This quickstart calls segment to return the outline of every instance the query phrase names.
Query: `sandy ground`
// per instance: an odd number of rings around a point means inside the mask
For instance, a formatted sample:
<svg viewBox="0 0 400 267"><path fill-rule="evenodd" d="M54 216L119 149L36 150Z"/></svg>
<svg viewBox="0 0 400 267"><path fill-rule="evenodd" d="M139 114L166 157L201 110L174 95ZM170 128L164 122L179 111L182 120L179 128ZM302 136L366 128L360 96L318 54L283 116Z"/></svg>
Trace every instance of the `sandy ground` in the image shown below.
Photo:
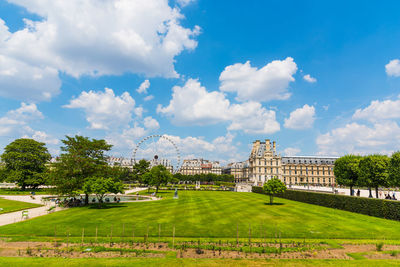
<svg viewBox="0 0 400 267"><path fill-rule="evenodd" d="M110 251L94 252L95 244L60 243L58 242L7 242L1 239L0 244L0 257L15 257L19 256L26 257L55 257L78 258L83 258L136 257L165 257L165 252L170 251L175 251L178 258L247 258L254 259L258 258L273 259L352 259L348 253L355 253L362 254L365 258L376 259L400 259L400 254L383 253L386 252L399 251L400 246L396 245L389 245L384 247L382 252L376 251L376 246L372 244L362 244L354 245L346 244L341 248L323 248L318 250L300 251L277 253L247 253L238 251L210 250L190 248L184 249L174 249L170 247L165 243L148 243L150 244L139 243L109 244L107 243L97 244L107 248L111 247L116 251ZM138 251L147 251L149 252L139 254L131 249ZM118 248L125 249L124 251L117 251ZM274 246L274 244L263 244L269 246ZM131 251L125 250L130 248Z"/></svg>

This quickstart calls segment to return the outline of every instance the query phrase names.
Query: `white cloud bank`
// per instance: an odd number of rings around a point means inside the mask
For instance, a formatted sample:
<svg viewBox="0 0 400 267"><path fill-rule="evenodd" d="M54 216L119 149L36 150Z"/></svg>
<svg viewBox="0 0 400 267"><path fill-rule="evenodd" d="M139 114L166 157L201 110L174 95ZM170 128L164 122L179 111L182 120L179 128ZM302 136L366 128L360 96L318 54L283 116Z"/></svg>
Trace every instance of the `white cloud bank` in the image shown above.
<svg viewBox="0 0 400 267"><path fill-rule="evenodd" d="M372 101L370 105L364 109L357 109L353 115L353 119L362 119L374 122L387 119L400 119L400 96L397 100L388 100L380 101L378 100Z"/></svg>
<svg viewBox="0 0 400 267"><path fill-rule="evenodd" d="M36 105L32 103L31 104L21 103L21 106L17 109L8 111L3 117L0 117L0 136L13 139L18 138L31 138L41 142L52 145L58 144L58 140L44 132L35 130L30 127L29 124L41 119L43 119L43 114L38 110Z"/></svg>
<svg viewBox="0 0 400 267"><path fill-rule="evenodd" d="M275 111L264 108L260 103L251 101L238 104L233 104L227 99L223 93L218 91L208 92L205 87L201 86L200 81L193 79L189 79L184 86L174 86L172 97L167 107L158 106L157 112L169 116L174 124L181 125L210 125L222 122L231 122L227 130L241 130L247 133L269 134L280 130L280 126L275 117Z"/></svg>
<svg viewBox="0 0 400 267"><path fill-rule="evenodd" d="M219 79L221 83L220 90L226 92L233 92L237 94L237 100L242 101L256 101L258 102L274 100L284 100L289 98L291 94L287 90L290 82L296 81L293 76L297 71L297 66L292 57L288 57L284 60L274 60L263 67L259 69L251 66L249 61L243 64L242 63L238 63L226 67L220 75Z"/></svg>
<svg viewBox="0 0 400 267"><path fill-rule="evenodd" d="M135 109L135 102L128 92L124 92L121 96L115 96L113 89L105 88L104 92L94 92L96 91L83 92L76 98L71 100L69 104L63 106L66 108L74 108L83 109L85 112L87 121L90 123L90 129L108 129L125 125L132 121L132 116L134 113L141 115L142 110L140 107Z"/></svg>
<svg viewBox="0 0 400 267"><path fill-rule="evenodd" d="M178 8L170 7L167 0L124 0L108 1L86 0L56 1L50 0L9 0L9 2L25 8L30 12L36 14L42 18L38 21L24 20L25 24L24 28L12 33L8 29L4 21L0 19L0 95L6 97L39 101L46 100L59 93L61 83L57 72L62 72L77 78L83 75L119 75L127 72L143 74L147 76L179 77L174 68L175 57L185 50L192 50L196 48L198 42L193 38L200 33L200 29L197 25L192 29L183 27L180 22L184 17Z"/></svg>
<svg viewBox="0 0 400 267"><path fill-rule="evenodd" d="M363 120L367 123L353 122L347 123L345 126L337 128L319 136L316 141L319 148L320 154L341 155L348 153L360 154L377 153L382 153L389 154L400 149L400 144L398 141L400 137L400 129L398 119L400 119L400 99L394 100L386 100L382 101L376 100L371 102L370 105L363 109L357 109L351 118L354 120Z"/></svg>
<svg viewBox="0 0 400 267"><path fill-rule="evenodd" d="M307 129L312 127L315 120L315 110L314 106L310 106L306 104L301 108L299 108L291 112L289 118L286 118L284 123L284 127L286 128L299 130L303 129Z"/></svg>
<svg viewBox="0 0 400 267"><path fill-rule="evenodd" d="M400 77L400 60L398 59L392 59L386 66L385 64L385 69L388 76Z"/></svg>

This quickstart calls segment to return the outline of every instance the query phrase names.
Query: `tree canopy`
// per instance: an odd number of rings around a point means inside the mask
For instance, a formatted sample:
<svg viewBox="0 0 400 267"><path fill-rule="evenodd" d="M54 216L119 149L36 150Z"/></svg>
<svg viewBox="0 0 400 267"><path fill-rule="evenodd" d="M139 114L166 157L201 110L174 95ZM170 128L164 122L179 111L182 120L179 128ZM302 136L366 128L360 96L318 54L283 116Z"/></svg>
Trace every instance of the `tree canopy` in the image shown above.
<svg viewBox="0 0 400 267"><path fill-rule="evenodd" d="M263 189L266 194L269 195L270 199L270 204L274 203L273 202L273 199L276 194L282 193L286 191L286 185L279 179L275 177L269 180L264 184Z"/></svg>
<svg viewBox="0 0 400 267"><path fill-rule="evenodd" d="M97 177L92 177L88 179L87 180L83 186L83 190L86 194L90 194L94 193L95 194L97 198L99 203L102 203L104 197L106 193L112 193L116 194L119 193L123 193L124 187L122 182L116 181L115 180L111 178Z"/></svg>
<svg viewBox="0 0 400 267"><path fill-rule="evenodd" d="M378 186L389 186L388 175L388 168L390 160L389 156L383 155L370 155L362 158L359 163L360 185L364 185L370 188L375 188L376 198L378 198Z"/></svg>
<svg viewBox="0 0 400 267"><path fill-rule="evenodd" d="M63 194L74 195L78 190L82 190L83 186L88 179L94 177L101 177L112 172L107 163L107 158L104 153L113 147L104 140L90 139L86 137L76 135L75 137L66 136L66 139L61 141L64 145L61 149L62 153L55 164L54 162L52 173L53 182L59 192ZM85 202L88 203L88 194L86 194Z"/></svg>
<svg viewBox="0 0 400 267"><path fill-rule="evenodd" d="M133 180L137 181L142 182L142 178L145 173L149 172L150 168L149 169L150 164L151 163L143 159L134 164L132 172Z"/></svg>
<svg viewBox="0 0 400 267"><path fill-rule="evenodd" d="M26 187L37 187L41 185L46 184L47 180L46 165L51 158L51 157L44 143L33 140L33 139L22 138L15 140L5 147L4 152L1 157L1 158L5 165L4 170L2 175L6 177L8 181L17 183L24 191Z"/></svg>
<svg viewBox="0 0 400 267"><path fill-rule="evenodd" d="M350 194L353 195L353 188L357 183L359 179L359 163L362 157L361 156L351 155L345 155L335 161L334 169L334 173L336 178L336 182L340 185L350 186Z"/></svg>
<svg viewBox="0 0 400 267"><path fill-rule="evenodd" d="M172 181L173 177L171 173L167 170L165 166L161 165L159 165L152 167L151 170L143 175L143 182L149 185L150 186L155 186L156 188L156 195L158 192L158 190L161 185L164 185Z"/></svg>
<svg viewBox="0 0 400 267"><path fill-rule="evenodd" d="M399 186L400 184L400 151L393 153L390 159L388 170L388 179L389 185L394 186Z"/></svg>

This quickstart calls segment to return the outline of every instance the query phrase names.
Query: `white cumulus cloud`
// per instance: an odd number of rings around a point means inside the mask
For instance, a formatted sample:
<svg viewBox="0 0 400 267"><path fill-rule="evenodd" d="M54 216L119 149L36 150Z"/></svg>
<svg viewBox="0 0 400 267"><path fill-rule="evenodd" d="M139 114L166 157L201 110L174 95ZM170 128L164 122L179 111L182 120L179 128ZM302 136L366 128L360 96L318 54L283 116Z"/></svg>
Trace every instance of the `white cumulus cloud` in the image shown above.
<svg viewBox="0 0 400 267"><path fill-rule="evenodd" d="M222 122L231 122L227 130L241 130L247 133L273 133L280 130L280 126L275 117L275 111L264 108L260 103L252 101L238 104L231 104L222 92L215 91L211 92L207 91L205 87L201 85L199 81L194 79L188 79L184 86L174 86L172 97L167 107L158 106L157 112L169 116L174 124L181 125L210 125Z"/></svg>
<svg viewBox="0 0 400 267"><path fill-rule="evenodd" d="M69 101L71 102L63 107L68 108L74 108L83 109L85 112L87 121L90 123L90 128L95 129L109 129L113 127L118 127L126 125L132 120L132 114L135 113L141 115L143 110L140 108L135 108L135 102L128 92L124 92L121 96L115 96L113 89L105 88L104 92L94 92L96 91L83 92L76 98Z"/></svg>
<svg viewBox="0 0 400 267"><path fill-rule="evenodd" d="M396 100L386 100L382 101L376 100L372 101L369 106L363 109L357 109L353 115L353 119L362 119L367 120L373 122L388 119L396 119L400 118L400 97Z"/></svg>
<svg viewBox="0 0 400 267"><path fill-rule="evenodd" d="M149 80L145 80L139 87L136 91L141 94L142 93L147 94L147 90L150 86L150 84Z"/></svg>
<svg viewBox="0 0 400 267"><path fill-rule="evenodd" d="M314 83L317 82L317 79L313 77L310 76L310 74L307 74L303 76L303 79L308 82L310 83Z"/></svg>
<svg viewBox="0 0 400 267"><path fill-rule="evenodd" d="M385 69L388 76L400 77L400 60L398 59L392 59L386 66L385 64Z"/></svg>
<svg viewBox="0 0 400 267"><path fill-rule="evenodd" d="M226 67L220 75L219 79L221 83L220 90L226 92L233 92L237 94L237 100L241 101L245 101L249 100L256 101L284 100L289 98L291 94L288 90L289 84L295 80L293 76L297 70L297 66L292 57L288 57L283 60L274 60L263 67L259 69L251 66L249 61L243 64L242 63L238 63Z"/></svg>
<svg viewBox="0 0 400 267"><path fill-rule="evenodd" d="M312 127L315 120L315 110L314 106L310 106L306 104L301 108L299 108L291 112L289 118L286 118L284 123L284 127L291 129L307 129Z"/></svg>
<svg viewBox="0 0 400 267"><path fill-rule="evenodd" d="M289 147L285 149L284 148L284 152L285 156L294 156L298 154L298 152L299 154L301 150L299 148L295 148Z"/></svg>
<svg viewBox="0 0 400 267"><path fill-rule="evenodd" d="M318 136L316 142L319 148L319 154L328 155L343 155L348 153L357 154L380 153L384 153L388 154L400 149L400 144L398 141L400 137L400 127L396 122L390 121L385 121L380 123L375 123L371 126L360 124L355 122L347 124L343 127L336 128L325 134Z"/></svg>
<svg viewBox="0 0 400 267"><path fill-rule="evenodd" d="M37 108L36 104L30 103L32 104L21 103L20 107L16 109L8 111L3 117L0 117L0 136L5 137L9 139L20 138L31 138L44 143L52 145L56 145L59 141L55 138L43 131L35 130L30 127L30 124L44 118L43 114Z"/></svg>
<svg viewBox="0 0 400 267"><path fill-rule="evenodd" d="M58 72L62 72L77 78L83 75L99 76L104 75L120 75L124 73L139 73L148 76L179 77L174 67L175 57L185 50L192 50L196 48L198 42L194 39L200 32L200 27L186 28L180 24L184 17L179 8L170 6L167 0L122 0L108 1L86 0L56 1L50 0L9 0L9 2L21 6L31 13L38 15L40 19L35 21L24 19L25 26L21 29L11 33L2 19L0 19L0 95L17 98L28 98L32 100L47 100L59 92L60 86Z"/></svg>

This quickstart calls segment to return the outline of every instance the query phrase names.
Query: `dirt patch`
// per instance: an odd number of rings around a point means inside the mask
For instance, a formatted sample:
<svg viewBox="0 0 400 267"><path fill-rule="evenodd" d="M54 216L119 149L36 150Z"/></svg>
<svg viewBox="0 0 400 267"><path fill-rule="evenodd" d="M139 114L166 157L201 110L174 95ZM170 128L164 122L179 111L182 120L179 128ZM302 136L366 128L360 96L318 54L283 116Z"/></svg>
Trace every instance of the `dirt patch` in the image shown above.
<svg viewBox="0 0 400 267"><path fill-rule="evenodd" d="M47 242L8 242L4 240L0 240L0 257L55 257L78 258L102 258L125 257L146 257L153 258L164 257L169 253L173 253L179 258L242 258L255 259L259 258L268 259L353 259L347 254L356 253L362 254L365 258L374 259L400 259L400 254L395 253L400 250L400 245L386 245L382 247L386 253L376 251L376 245L372 244L361 244L357 245L345 244L340 248L332 248L325 244L306 244L302 246L294 244L287 244L265 243L254 244L251 251L245 251L250 248L244 244L238 247L226 244L219 247L214 247L215 244L210 248L211 243L202 243L197 249L194 243L179 243L174 249L167 243L117 243L87 244ZM268 251L268 248L273 248L274 252ZM289 251L283 252L284 249L294 251Z"/></svg>

